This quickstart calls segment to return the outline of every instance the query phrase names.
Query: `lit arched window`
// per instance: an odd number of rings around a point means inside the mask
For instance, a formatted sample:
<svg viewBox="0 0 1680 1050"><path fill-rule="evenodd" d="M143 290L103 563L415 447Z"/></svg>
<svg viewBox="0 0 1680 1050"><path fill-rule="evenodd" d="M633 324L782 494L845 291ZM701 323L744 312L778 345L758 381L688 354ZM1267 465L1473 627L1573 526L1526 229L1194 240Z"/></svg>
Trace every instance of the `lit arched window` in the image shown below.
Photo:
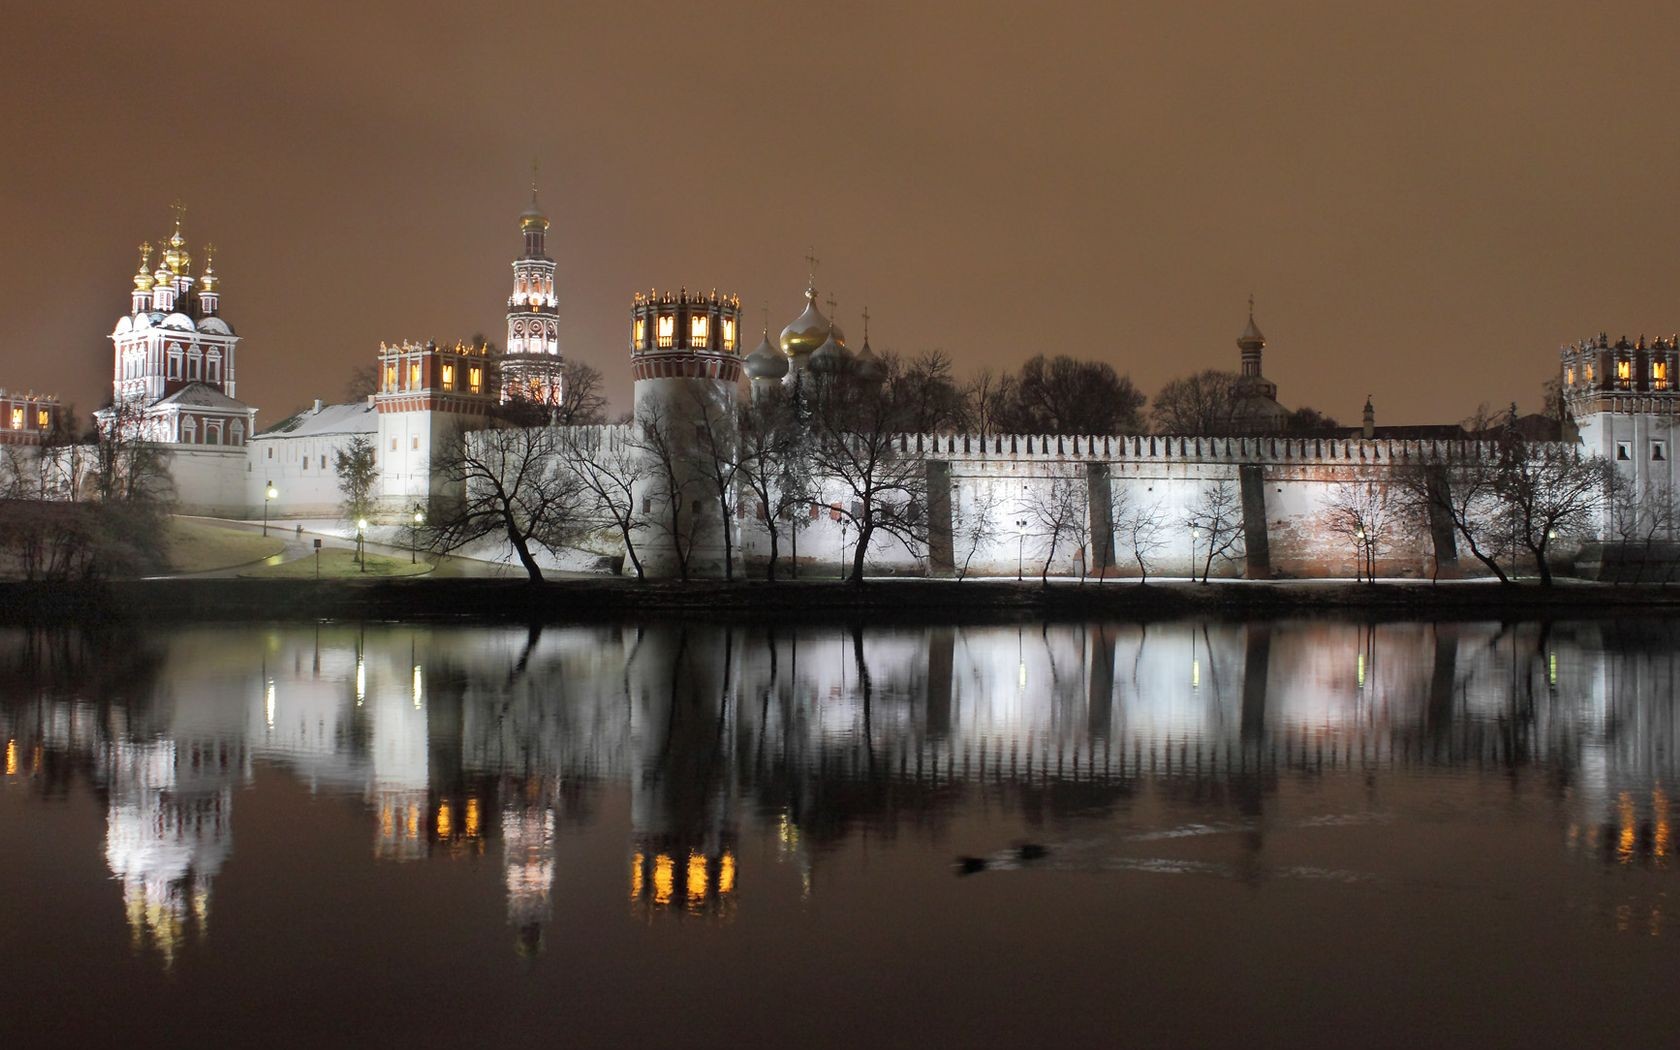
<svg viewBox="0 0 1680 1050"><path fill-rule="evenodd" d="M639 317L634 319L632 329L632 348L641 348L645 337L645 319Z"/></svg>
<svg viewBox="0 0 1680 1050"><path fill-rule="evenodd" d="M441 379L442 385L445 390L452 390L454 385L455 366L451 363L444 363L441 368Z"/></svg>
<svg viewBox="0 0 1680 1050"><path fill-rule="evenodd" d="M482 392L482 369L476 365L469 368L469 388L471 393L477 394Z"/></svg>
<svg viewBox="0 0 1680 1050"><path fill-rule="evenodd" d="M657 322L656 345L661 348L668 348L674 346L675 316L670 314L663 314L658 316Z"/></svg>
<svg viewBox="0 0 1680 1050"><path fill-rule="evenodd" d="M1652 359L1650 372L1651 376L1651 385L1654 390L1668 390L1669 383L1668 364L1666 360L1661 358Z"/></svg>
<svg viewBox="0 0 1680 1050"><path fill-rule="evenodd" d="M735 347L735 320L726 317L721 320L722 342L722 349L726 351L733 351Z"/></svg>
<svg viewBox="0 0 1680 1050"><path fill-rule="evenodd" d="M708 345L709 325L709 318L704 315L695 315L690 317L690 346L696 348L704 348Z"/></svg>

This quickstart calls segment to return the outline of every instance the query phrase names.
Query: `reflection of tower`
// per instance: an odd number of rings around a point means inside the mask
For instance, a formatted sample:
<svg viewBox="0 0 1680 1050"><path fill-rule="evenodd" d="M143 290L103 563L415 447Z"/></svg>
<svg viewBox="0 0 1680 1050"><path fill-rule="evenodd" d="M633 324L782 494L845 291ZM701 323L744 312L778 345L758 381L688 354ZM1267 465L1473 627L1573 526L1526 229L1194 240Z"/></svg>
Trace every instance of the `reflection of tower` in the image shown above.
<svg viewBox="0 0 1680 1050"><path fill-rule="evenodd" d="M504 849L504 877L507 895L508 920L519 932L519 945L523 953L534 954L542 949L542 928L551 916L551 888L554 880L556 820L554 810L540 799L512 798L503 810L501 818Z"/></svg>
<svg viewBox="0 0 1680 1050"><path fill-rule="evenodd" d="M405 861L425 856L429 831L429 754L424 670L417 662L410 666L398 665L392 673L375 672L364 704L369 730L372 776L370 799L379 821L374 854L382 859Z"/></svg>
<svg viewBox="0 0 1680 1050"><path fill-rule="evenodd" d="M724 698L733 691L733 635L686 627L643 634L628 675L632 693L631 779L633 848L630 878L632 908L650 912L673 907L695 912L726 912L732 903L737 879L734 828L733 736L726 723L735 710Z"/></svg>
<svg viewBox="0 0 1680 1050"><path fill-rule="evenodd" d="M171 962L190 925L202 936L207 930L212 880L231 852L232 781L246 766L240 745L223 742L179 743L165 740L139 744L116 742L109 747L106 859L113 876L121 881L128 923L136 948L148 943Z"/></svg>

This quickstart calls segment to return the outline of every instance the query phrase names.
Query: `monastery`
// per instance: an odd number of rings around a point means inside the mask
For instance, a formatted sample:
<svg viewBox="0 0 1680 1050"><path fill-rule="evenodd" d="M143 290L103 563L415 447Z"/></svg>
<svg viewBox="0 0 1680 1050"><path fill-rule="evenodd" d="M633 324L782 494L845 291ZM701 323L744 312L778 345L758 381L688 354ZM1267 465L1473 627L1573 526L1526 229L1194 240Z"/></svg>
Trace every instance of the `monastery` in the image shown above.
<svg viewBox="0 0 1680 1050"><path fill-rule="evenodd" d="M437 459L452 434L483 432L511 401L555 407L565 396L555 265L546 245L550 223L533 189L530 203L517 219L522 251L514 261L503 346L403 342L380 345L375 356L378 390L362 402L314 405L265 429L236 384L239 335L223 314L213 246L205 244L198 273L178 209L159 251L142 244L127 309L113 327L112 405L96 414L99 427L127 426L167 448L180 506L184 512L247 519L335 519L342 515L335 455L359 439L374 444L379 527L393 531L456 496ZM1361 428L1287 435L1277 385L1262 374L1265 342L1251 305L1239 339L1238 432L1232 436L975 434L898 434L895 453L921 464L926 483L925 544L876 533L864 557L869 573L906 575L1019 575L1045 560L1023 508L1057 483L1077 485L1087 509L1078 542L1062 543L1049 571L1060 574L1135 575L1110 513L1116 505L1152 507L1173 538L1154 557L1151 573L1183 576L1206 557L1205 539L1183 521L1213 486L1228 486L1240 508L1241 542L1211 566L1214 574L1258 578L1354 575L1355 552L1323 528L1327 500L1341 482L1379 482L1399 467L1487 454L1458 427L1377 428L1369 401ZM634 380L635 417L687 422L701 404L729 419L741 398L798 398L826 375L849 369L861 380L878 379L883 367L866 332L856 352L839 324L821 311L813 279L798 317L748 351L742 344L740 299L717 294L638 292L630 305L627 362ZM1602 336L1563 348L1559 368L1574 447L1607 457L1641 494L1675 491L1669 430L1680 406L1675 380L1680 349L1674 340L1611 341ZM689 572L721 576L725 535L747 573L768 555L769 539L762 506L743 497L728 517L714 500L694 500ZM857 509L839 486L816 479L821 491L779 545L805 571L833 572L855 554ZM1382 575L1456 575L1476 568L1458 552L1450 524L1436 521L1397 542L1377 564ZM55 399L0 392L0 443L40 444L64 422ZM675 575L678 562L669 536L661 539L654 493L641 491L639 558L650 576ZM541 555L550 567L623 571L623 541L602 533L572 556ZM577 435L606 455L632 446L636 424L618 424ZM509 551L480 549L473 555L508 561ZM989 529L973 529L976 516L996 518Z"/></svg>

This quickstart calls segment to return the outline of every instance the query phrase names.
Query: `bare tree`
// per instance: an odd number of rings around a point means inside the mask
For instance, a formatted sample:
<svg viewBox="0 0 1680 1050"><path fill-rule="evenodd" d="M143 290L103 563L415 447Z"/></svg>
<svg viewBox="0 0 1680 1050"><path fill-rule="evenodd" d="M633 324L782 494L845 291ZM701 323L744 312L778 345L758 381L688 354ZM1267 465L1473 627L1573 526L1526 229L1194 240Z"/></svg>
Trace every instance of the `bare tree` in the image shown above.
<svg viewBox="0 0 1680 1050"><path fill-rule="evenodd" d="M345 386L344 395L348 402L360 402L377 393L379 384L378 363L370 361L354 367Z"/></svg>
<svg viewBox="0 0 1680 1050"><path fill-rule="evenodd" d="M812 402L811 421L815 432L810 452L814 479L834 486L850 498L838 501L831 510L856 528L857 538L849 579L861 583L867 551L879 534L889 535L914 553L926 541L926 462L904 447L904 428L911 415L900 361L889 353L882 358L883 379L879 386L857 382L845 372L818 380Z"/></svg>
<svg viewBox="0 0 1680 1050"><path fill-rule="evenodd" d="M1356 576L1375 584L1376 561L1390 549L1401 515L1401 503L1385 478L1341 481L1331 488L1323 516L1324 529L1351 545L1356 555Z"/></svg>
<svg viewBox="0 0 1680 1050"><path fill-rule="evenodd" d="M515 551L531 582L542 582L543 574L535 559L535 547L557 552L571 545L583 523L584 491L575 473L563 467L557 432L551 428L524 428L497 426L475 432L455 431L442 441L434 460L434 475L448 481L458 494L435 508L430 529L433 549L448 552L484 537L501 534Z"/></svg>
<svg viewBox="0 0 1680 1050"><path fill-rule="evenodd" d="M997 516L1004 501L993 486L982 482L973 489L972 498L965 504L954 492L952 501L954 554L961 556L956 568L956 575L959 582L966 577L973 557L980 548L993 544L1002 535Z"/></svg>
<svg viewBox="0 0 1680 1050"><path fill-rule="evenodd" d="M1532 443L1516 440L1503 443L1496 490L1501 502L1501 523L1512 538L1512 545L1533 558L1543 587L1554 583L1547 556L1555 540L1590 533L1609 496L1614 467L1601 456L1582 457L1576 450L1551 443Z"/></svg>
<svg viewBox="0 0 1680 1050"><path fill-rule="evenodd" d="M606 421L608 402L602 388L603 376L593 367L575 359L566 361L562 368L560 401L553 414L553 420L557 425L566 426L598 425Z"/></svg>
<svg viewBox="0 0 1680 1050"><path fill-rule="evenodd" d="M1639 557L1632 583L1641 582L1659 539L1671 539L1674 535L1676 524L1672 487L1666 483L1653 483L1642 488L1619 472L1612 470L1609 474L1608 514L1611 531L1621 545L1624 563L1628 552L1637 550ZM1622 582L1619 574L1614 582Z"/></svg>
<svg viewBox="0 0 1680 1050"><path fill-rule="evenodd" d="M995 373L989 369L983 369L973 377L962 392L967 403L966 414L974 429L982 439L999 430L997 420L1007 404L1013 397L1013 378L1006 373Z"/></svg>
<svg viewBox="0 0 1680 1050"><path fill-rule="evenodd" d="M1041 571L1041 583L1047 587L1049 570L1060 545L1077 543L1082 532L1088 532L1087 487L1077 479L1059 477L1051 480L1048 487L1040 485L1030 488L1023 500L1024 515L1045 556Z"/></svg>
<svg viewBox="0 0 1680 1050"><path fill-rule="evenodd" d="M715 388L690 388L690 411L694 421L696 442L689 457L697 473L701 475L718 511L723 545L726 580L733 580L734 558L733 530L730 524L736 508L736 483L741 461L738 421L730 403L717 395Z"/></svg>
<svg viewBox="0 0 1680 1050"><path fill-rule="evenodd" d="M123 400L113 404L104 413L98 430L93 479L97 498L104 502L151 508L161 515L167 513L175 498L175 487L170 471L171 453L149 432L143 406L137 401Z"/></svg>
<svg viewBox="0 0 1680 1050"><path fill-rule="evenodd" d="M773 396L754 399L737 407L737 474L742 485L757 501L757 516L762 517L769 541L769 556L766 568L766 580L775 581L780 551L781 522L787 522L790 538L796 543L804 512L811 503L809 468L804 447L804 433L789 398Z"/></svg>
<svg viewBox="0 0 1680 1050"><path fill-rule="evenodd" d="M694 469L692 444L682 429L687 421L655 400L638 407L629 442L645 456L647 466L646 493L647 508L656 527L670 539L680 578L685 581L690 578L692 552L701 535L704 521L701 512L704 484Z"/></svg>
<svg viewBox="0 0 1680 1050"><path fill-rule="evenodd" d="M1472 555L1503 583L1509 583L1509 578L1497 559L1505 534L1501 524L1500 473L1496 458L1480 442L1468 447L1468 454L1445 462L1415 463L1395 469L1394 482L1403 503L1423 520L1439 519L1447 522Z"/></svg>
<svg viewBox="0 0 1680 1050"><path fill-rule="evenodd" d="M590 532L615 532L623 543L626 557L639 580L644 578L643 566L637 552L636 538L646 525L636 510L637 489L647 478L646 461L629 438L624 425L610 427L578 427L561 429L558 450L562 464L575 478L582 491L582 519Z"/></svg>
<svg viewBox="0 0 1680 1050"><path fill-rule="evenodd" d="M1132 499L1123 488L1116 486L1111 497L1111 517L1117 536L1124 542L1139 570L1141 583L1147 584L1152 559L1167 545L1168 516L1159 499L1146 504Z"/></svg>
<svg viewBox="0 0 1680 1050"><path fill-rule="evenodd" d="M934 350L917 355L906 362L902 379L906 412L906 429L913 433L945 433L965 430L969 424L969 403L953 378L952 360L943 350Z"/></svg>
<svg viewBox="0 0 1680 1050"><path fill-rule="evenodd" d="M1119 375L1108 363L1078 360L1065 356L1047 358L1040 354L1026 361L1017 377L1000 384L996 424L1009 432L1070 435L1131 433L1141 429L1141 409L1146 400L1127 376Z"/></svg>
<svg viewBox="0 0 1680 1050"><path fill-rule="evenodd" d="M1238 378L1235 373L1214 369L1207 369L1192 375L1170 380L1157 392L1151 406L1151 419L1154 431L1159 434L1194 436L1227 434L1232 428L1235 411L1233 390Z"/></svg>
<svg viewBox="0 0 1680 1050"><path fill-rule="evenodd" d="M1219 479L1206 486L1198 500L1187 512L1185 522L1194 545L1198 538L1206 540L1201 576L1201 583L1208 583L1213 562L1220 558L1233 560L1241 554L1244 547L1244 531L1241 504L1236 485L1229 479Z"/></svg>

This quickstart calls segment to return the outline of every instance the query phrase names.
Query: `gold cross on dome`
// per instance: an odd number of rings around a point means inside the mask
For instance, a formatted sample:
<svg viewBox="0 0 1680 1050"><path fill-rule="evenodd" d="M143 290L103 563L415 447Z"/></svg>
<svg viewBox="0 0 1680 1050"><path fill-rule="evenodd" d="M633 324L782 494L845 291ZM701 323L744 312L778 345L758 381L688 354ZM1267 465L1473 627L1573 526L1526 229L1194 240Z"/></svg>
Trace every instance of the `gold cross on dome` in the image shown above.
<svg viewBox="0 0 1680 1050"><path fill-rule="evenodd" d="M808 265L808 284L814 286L814 273L819 261L815 254L815 249L813 245L804 258Z"/></svg>
<svg viewBox="0 0 1680 1050"><path fill-rule="evenodd" d="M862 311L862 315L865 342L868 342L868 337L870 314L866 305Z"/></svg>

